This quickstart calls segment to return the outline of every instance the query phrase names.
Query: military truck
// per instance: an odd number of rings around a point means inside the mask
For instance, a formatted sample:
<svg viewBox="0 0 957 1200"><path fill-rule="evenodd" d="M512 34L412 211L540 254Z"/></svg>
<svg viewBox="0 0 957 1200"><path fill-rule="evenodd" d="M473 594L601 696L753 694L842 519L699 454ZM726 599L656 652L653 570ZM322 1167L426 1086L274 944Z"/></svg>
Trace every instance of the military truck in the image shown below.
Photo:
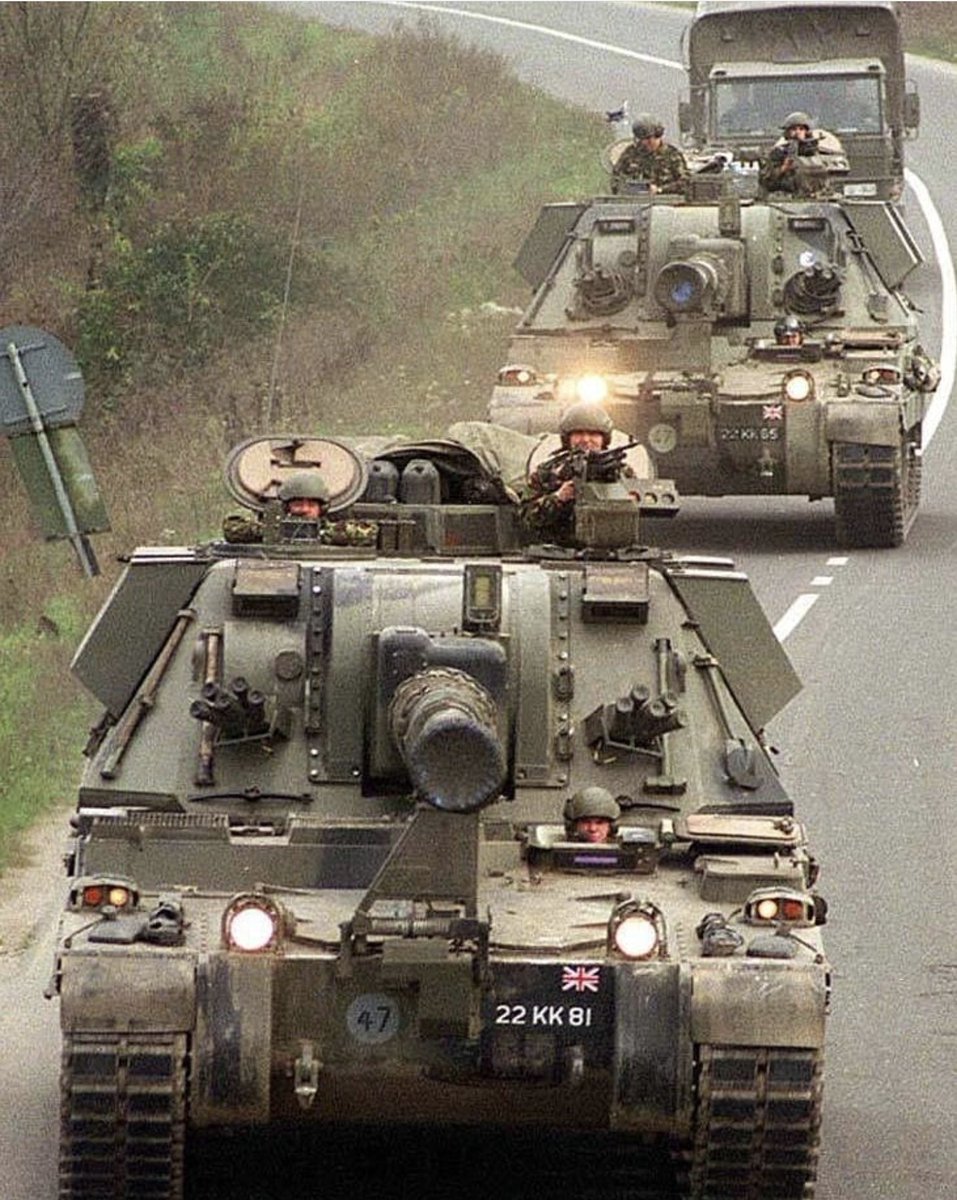
<svg viewBox="0 0 957 1200"><path fill-rule="evenodd" d="M689 150L695 155L727 151L755 178L757 164L781 135L783 120L795 110L807 111L815 125L838 136L848 157L849 171L841 186L845 196L900 200L904 187L904 141L918 133L919 99L915 86L906 78L902 40L894 3L802 3L738 0L699 0L694 18L685 35L684 50L690 97L679 106L679 127Z"/></svg>
<svg viewBox="0 0 957 1200"><path fill-rule="evenodd" d="M261 521L260 540L137 549L75 655L74 672L106 709L91 737L71 834L69 888L54 965L63 1032L61 1198L181 1197L186 1144L218 1131L359 1125L518 1128L608 1139L625 1149L655 1141L673 1146L687 1196L807 1197L817 1167L829 970L820 935L825 912L804 830L770 757L763 729L800 686L744 576L727 560L668 557L641 545L638 503L613 480L582 486L583 538L567 546L529 544L506 475L486 451L453 439L360 449L337 439L288 435L246 442L229 460L230 489ZM376 525L376 545L332 545L272 510L292 471L322 473L334 515ZM569 822L597 788L617 815L603 842L581 842Z"/></svg>
<svg viewBox="0 0 957 1200"><path fill-rule="evenodd" d="M921 346L917 319L903 284L922 256L895 206L883 201L771 195L764 201L741 199L729 170L691 175L687 196L621 195L544 206L515 263L535 292L516 328L490 399L489 420L532 434L556 429L564 407L582 395L601 402L618 427L644 443L660 472L673 478L685 494L833 496L837 542L846 547L901 545L918 510L921 476L921 424L940 372ZM800 346L781 335L790 318L799 323Z"/></svg>

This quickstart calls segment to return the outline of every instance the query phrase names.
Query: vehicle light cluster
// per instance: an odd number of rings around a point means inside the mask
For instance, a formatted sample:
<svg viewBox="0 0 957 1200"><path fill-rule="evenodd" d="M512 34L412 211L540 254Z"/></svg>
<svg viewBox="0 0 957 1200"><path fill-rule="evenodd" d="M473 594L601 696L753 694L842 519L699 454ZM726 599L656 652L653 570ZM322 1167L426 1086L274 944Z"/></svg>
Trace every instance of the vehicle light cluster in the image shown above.
<svg viewBox="0 0 957 1200"><path fill-rule="evenodd" d="M91 910L97 911L110 910L126 911L136 908L139 903L139 891L136 884L126 878L101 876L89 876L76 879L72 885L69 896L69 906L72 911Z"/></svg>
<svg viewBox="0 0 957 1200"><path fill-rule="evenodd" d="M815 898L810 895L790 889L778 888L764 888L753 891L746 901L744 909L744 918L747 923L754 925L773 926L783 924L799 927L813 926L817 924Z"/></svg>

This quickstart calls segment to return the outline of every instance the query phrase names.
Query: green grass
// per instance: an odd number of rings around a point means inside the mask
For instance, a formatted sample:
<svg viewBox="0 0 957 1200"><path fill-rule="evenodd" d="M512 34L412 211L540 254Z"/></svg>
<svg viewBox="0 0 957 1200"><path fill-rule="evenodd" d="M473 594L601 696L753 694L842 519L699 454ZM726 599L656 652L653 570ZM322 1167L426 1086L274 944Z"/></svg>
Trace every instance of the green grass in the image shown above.
<svg viewBox="0 0 957 1200"><path fill-rule="evenodd" d="M23 630L0 635L0 764L0 870L19 861L19 837L36 819L75 793L85 732L91 721L92 705L79 696L79 689L59 682L67 660L63 642L77 635L78 607L62 597L50 605L46 615L60 630L60 637Z"/></svg>

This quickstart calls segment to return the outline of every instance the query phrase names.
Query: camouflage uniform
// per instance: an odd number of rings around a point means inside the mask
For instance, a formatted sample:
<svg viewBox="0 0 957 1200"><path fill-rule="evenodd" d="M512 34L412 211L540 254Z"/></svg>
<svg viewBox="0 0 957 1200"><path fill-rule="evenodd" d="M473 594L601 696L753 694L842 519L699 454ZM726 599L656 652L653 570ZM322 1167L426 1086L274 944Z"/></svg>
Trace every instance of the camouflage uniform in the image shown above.
<svg viewBox="0 0 957 1200"><path fill-rule="evenodd" d="M574 501L560 503L555 494L563 482L572 478L569 460L553 457L538 466L529 476L526 496L523 501L522 514L523 523L530 537L537 541L561 544L568 544L573 540L575 523Z"/></svg>
<svg viewBox="0 0 957 1200"><path fill-rule="evenodd" d="M285 517L280 524L281 541L316 541L320 544L342 546L376 546L379 526L375 522L352 520L331 520L323 518L319 522ZM250 513L232 513L225 518L223 528L224 541L239 544L260 543L264 539L263 521L258 515Z"/></svg>
<svg viewBox="0 0 957 1200"><path fill-rule="evenodd" d="M613 177L639 180L655 185L659 192L683 194L686 190L689 171L683 154L677 147L663 142L655 152L635 141L624 149L613 168Z"/></svg>
<svg viewBox="0 0 957 1200"><path fill-rule="evenodd" d="M378 526L376 522L353 520L323 520L320 524L318 539L322 544L341 546L373 546L377 545Z"/></svg>
<svg viewBox="0 0 957 1200"><path fill-rule="evenodd" d="M787 138L781 137L775 144L762 164L758 176L758 186L766 192L777 192L812 195L827 190L829 184L826 176L812 184L807 181L801 182L798 172L793 170L787 171L781 170L789 155L789 143ZM805 158L819 155L840 154L843 150L839 141L834 135L823 129L812 129L805 140L794 139L798 157Z"/></svg>
<svg viewBox="0 0 957 1200"><path fill-rule="evenodd" d="M574 478L571 456L558 454L541 463L528 478L526 494L522 503L522 521L528 535L536 541L567 545L574 545L575 517L575 500L563 503L558 500L556 494L562 483ZM625 463L620 472L620 479L634 478L634 471Z"/></svg>
<svg viewBox="0 0 957 1200"><path fill-rule="evenodd" d="M258 543L262 541L263 535L262 522L258 515L248 512L227 514L223 522L223 538L227 543L242 544Z"/></svg>

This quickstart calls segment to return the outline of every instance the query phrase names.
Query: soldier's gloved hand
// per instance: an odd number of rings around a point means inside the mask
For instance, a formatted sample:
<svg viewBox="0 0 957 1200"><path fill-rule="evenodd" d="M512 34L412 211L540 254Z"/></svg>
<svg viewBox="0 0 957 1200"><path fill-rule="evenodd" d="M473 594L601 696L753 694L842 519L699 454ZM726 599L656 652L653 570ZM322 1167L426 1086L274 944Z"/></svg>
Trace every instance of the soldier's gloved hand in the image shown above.
<svg viewBox="0 0 957 1200"><path fill-rule="evenodd" d="M560 486L555 493L556 500L560 503L568 503L574 500L575 496L575 484L574 480L566 480Z"/></svg>

